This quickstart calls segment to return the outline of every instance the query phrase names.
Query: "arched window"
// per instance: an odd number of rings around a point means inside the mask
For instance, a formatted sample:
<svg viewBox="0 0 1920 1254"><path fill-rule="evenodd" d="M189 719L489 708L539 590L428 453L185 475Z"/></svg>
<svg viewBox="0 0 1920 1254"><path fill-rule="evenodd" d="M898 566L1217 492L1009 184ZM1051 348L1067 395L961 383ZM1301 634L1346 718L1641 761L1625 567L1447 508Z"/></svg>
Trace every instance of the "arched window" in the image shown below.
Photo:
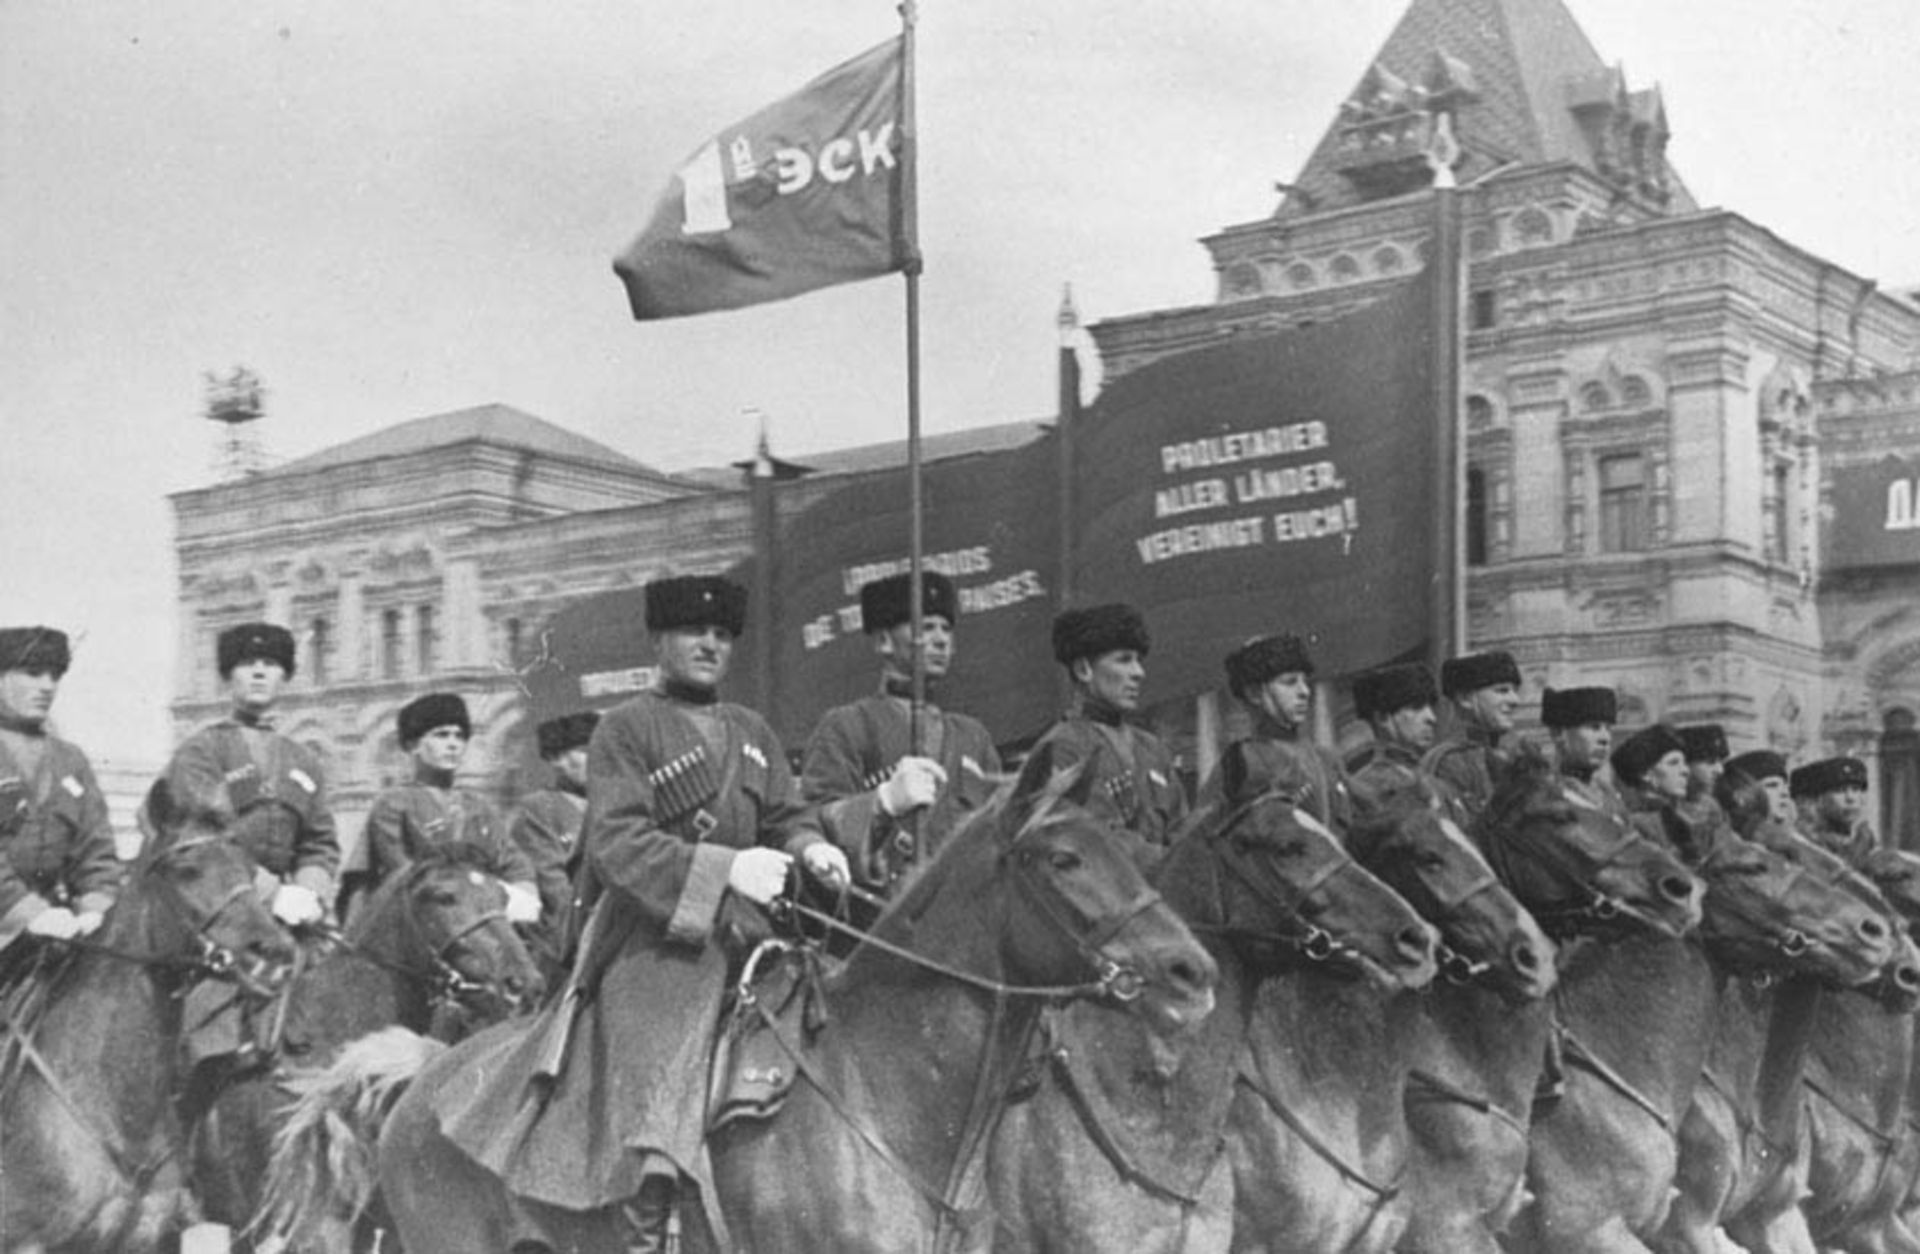
<svg viewBox="0 0 1920 1254"><path fill-rule="evenodd" d="M1330 272L1335 281L1349 282L1359 278L1361 273L1359 264L1351 255L1341 254L1334 258L1330 265Z"/></svg>
<svg viewBox="0 0 1920 1254"><path fill-rule="evenodd" d="M1920 852L1920 833L1915 830L1920 823L1920 733L1913 711L1897 707L1885 714L1880 749L1880 783L1881 803L1880 830L1885 840L1897 847Z"/></svg>
<svg viewBox="0 0 1920 1254"><path fill-rule="evenodd" d="M383 611L381 619L381 656L382 676L386 679L399 679L402 673L402 612L395 607Z"/></svg>
<svg viewBox="0 0 1920 1254"><path fill-rule="evenodd" d="M416 637L417 673L423 676L434 674L437 662L437 624L435 608L432 604L423 604L416 607Z"/></svg>
<svg viewBox="0 0 1920 1254"><path fill-rule="evenodd" d="M1487 478L1484 468L1470 467L1467 472L1465 537L1464 542L1466 564L1471 567L1484 566L1487 562L1489 524Z"/></svg>
<svg viewBox="0 0 1920 1254"><path fill-rule="evenodd" d="M1469 430L1484 430L1492 425L1493 417L1493 408L1491 403L1486 397L1476 394L1467 397L1465 407L1466 420Z"/></svg>
<svg viewBox="0 0 1920 1254"><path fill-rule="evenodd" d="M316 617L310 622L309 637L309 655L307 669L309 684L316 688L324 687L328 681L329 654L332 646L329 621L324 617Z"/></svg>

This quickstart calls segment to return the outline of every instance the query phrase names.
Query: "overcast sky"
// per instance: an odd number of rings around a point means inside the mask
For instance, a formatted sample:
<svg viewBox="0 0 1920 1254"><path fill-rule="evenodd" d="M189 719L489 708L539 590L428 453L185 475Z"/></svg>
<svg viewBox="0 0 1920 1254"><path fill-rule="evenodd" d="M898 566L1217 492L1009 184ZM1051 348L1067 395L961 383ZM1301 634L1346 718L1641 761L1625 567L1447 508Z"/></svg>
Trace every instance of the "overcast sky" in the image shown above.
<svg viewBox="0 0 1920 1254"><path fill-rule="evenodd" d="M47 622L84 636L55 717L95 758L156 765L169 749L174 573L168 493L211 483L215 430L201 418L202 372L249 365L270 389L262 440L281 460L410 418L495 401L518 406L669 471L735 459L751 448L751 408L769 415L776 452L787 455L899 437L905 428L901 281L892 277L744 312L634 325L609 261L641 227L674 166L708 136L898 29L889 0L309 0L0 0L0 409L5 426L0 624ZM1211 299L1203 234L1266 215L1404 9L1404 0L922 0L919 31L925 426L931 432L1046 415L1053 406L1054 313L1069 280L1085 321ZM1889 285L1920 281L1919 5L1901 0L1569 0L1603 58L1665 91L1675 164L1701 204L1734 209L1809 251Z"/></svg>

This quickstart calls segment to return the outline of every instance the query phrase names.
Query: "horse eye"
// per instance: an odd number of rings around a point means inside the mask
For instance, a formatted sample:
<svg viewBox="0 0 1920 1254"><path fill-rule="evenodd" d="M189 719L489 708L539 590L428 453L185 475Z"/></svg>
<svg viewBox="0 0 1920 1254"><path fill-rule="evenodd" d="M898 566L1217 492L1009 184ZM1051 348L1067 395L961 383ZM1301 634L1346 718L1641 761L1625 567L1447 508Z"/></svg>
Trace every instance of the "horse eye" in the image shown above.
<svg viewBox="0 0 1920 1254"><path fill-rule="evenodd" d="M438 907L450 907L457 904L457 897L452 892L445 890L433 890L423 895L425 904Z"/></svg>
<svg viewBox="0 0 1920 1254"><path fill-rule="evenodd" d="M1060 871L1071 871L1079 868L1082 859L1076 854L1067 850L1055 850L1048 855L1049 864L1054 869Z"/></svg>

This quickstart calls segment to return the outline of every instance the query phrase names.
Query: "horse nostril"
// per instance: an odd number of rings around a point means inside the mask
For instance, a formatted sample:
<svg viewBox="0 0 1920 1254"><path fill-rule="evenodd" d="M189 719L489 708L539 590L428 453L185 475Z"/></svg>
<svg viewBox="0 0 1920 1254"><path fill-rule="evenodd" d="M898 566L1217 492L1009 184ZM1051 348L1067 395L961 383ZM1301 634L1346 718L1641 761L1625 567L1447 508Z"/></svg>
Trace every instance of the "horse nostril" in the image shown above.
<svg viewBox="0 0 1920 1254"><path fill-rule="evenodd" d="M1859 930L1862 936L1869 940L1877 942L1887 939L1889 935L1889 930L1883 921L1873 918L1869 918L1862 921L1859 926Z"/></svg>
<svg viewBox="0 0 1920 1254"><path fill-rule="evenodd" d="M1691 899L1696 883L1689 877L1678 875L1669 875L1661 878L1659 882L1660 891L1667 897L1677 902Z"/></svg>
<svg viewBox="0 0 1920 1254"><path fill-rule="evenodd" d="M1907 991L1920 991L1920 970L1910 965L1902 964L1894 971L1894 982L1901 989Z"/></svg>
<svg viewBox="0 0 1920 1254"><path fill-rule="evenodd" d="M1531 945L1524 942L1515 946L1512 956L1513 965L1519 970L1525 972L1531 972L1537 969L1540 964L1539 956Z"/></svg>
<svg viewBox="0 0 1920 1254"><path fill-rule="evenodd" d="M1408 954L1418 956L1427 954L1431 949L1432 932L1424 927L1407 927L1398 934L1397 941L1400 948Z"/></svg>

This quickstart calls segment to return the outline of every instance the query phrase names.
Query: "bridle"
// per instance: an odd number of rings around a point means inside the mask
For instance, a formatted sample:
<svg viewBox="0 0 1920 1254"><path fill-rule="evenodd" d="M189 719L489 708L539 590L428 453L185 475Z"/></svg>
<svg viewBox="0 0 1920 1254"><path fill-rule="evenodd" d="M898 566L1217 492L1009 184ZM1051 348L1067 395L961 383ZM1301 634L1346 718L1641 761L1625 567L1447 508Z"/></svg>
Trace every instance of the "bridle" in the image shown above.
<svg viewBox="0 0 1920 1254"><path fill-rule="evenodd" d="M1589 880L1588 865L1600 869L1617 865L1629 850L1653 846L1650 840L1630 824L1619 824L1619 837L1611 846L1590 852L1574 850L1568 843L1557 839L1533 840L1526 852L1529 861L1581 886L1581 897L1567 904L1526 907L1546 934L1557 939L1604 928L1635 912L1625 901L1594 886ZM1521 884L1514 861L1519 856L1507 817L1527 803L1531 794L1523 792L1496 813L1490 809L1482 819L1484 854L1498 879L1509 885ZM1567 805L1590 809L1594 808L1555 783L1550 786Z"/></svg>
<svg viewBox="0 0 1920 1254"><path fill-rule="evenodd" d="M1413 873L1425 893L1432 897L1435 908L1431 919L1442 931L1442 939L1437 946L1437 960L1441 977L1454 984L1465 984L1493 970L1491 960L1471 958L1445 942L1444 925L1464 915L1469 904L1481 895L1505 888L1486 857L1480 855L1457 829L1442 829L1448 843L1458 840L1464 843L1476 870L1464 886L1449 892L1433 884L1415 868ZM1412 815L1394 818L1391 833L1380 842L1379 848L1383 858L1399 845L1410 843L1402 824ZM1451 822L1436 815L1436 820L1446 824Z"/></svg>
<svg viewBox="0 0 1920 1254"><path fill-rule="evenodd" d="M469 937L494 924L509 925L503 908L486 909L436 945L429 939L411 903L412 880L397 887L400 892L409 894L407 906L402 912L409 950L427 954L426 967L388 956L353 940L341 929L330 924L309 929L326 946L347 952L427 989L429 1006L435 1010L448 1006L470 1009L472 1000L491 993L513 1007L518 1005L519 995L503 988L498 980L475 980L463 974L450 958Z"/></svg>
<svg viewBox="0 0 1920 1254"><path fill-rule="evenodd" d="M1210 838L1223 843L1220 862L1253 894L1277 907L1280 913L1295 926L1287 930L1268 931L1225 927L1193 930L1215 930L1232 937L1289 947L1311 962L1363 957L1357 948L1305 918L1302 907L1337 877L1365 874L1362 867L1337 841L1332 843L1336 854L1303 883L1294 884L1271 870L1264 860L1246 856L1231 835L1257 808L1267 804L1282 804L1299 811L1292 798L1279 790L1252 797L1231 809Z"/></svg>

